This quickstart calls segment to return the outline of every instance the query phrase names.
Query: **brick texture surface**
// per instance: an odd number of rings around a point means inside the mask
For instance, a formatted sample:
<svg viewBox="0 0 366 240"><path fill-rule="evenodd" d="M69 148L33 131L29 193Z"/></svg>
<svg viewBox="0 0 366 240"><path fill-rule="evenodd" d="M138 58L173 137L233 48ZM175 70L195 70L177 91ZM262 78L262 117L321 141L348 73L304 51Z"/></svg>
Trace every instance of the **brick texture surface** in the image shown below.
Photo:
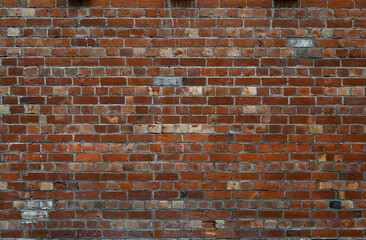
<svg viewBox="0 0 366 240"><path fill-rule="evenodd" d="M157 239L366 239L365 129L366 117L366 0L2 0L0 11L0 153L0 238L49 239Z"/></svg>

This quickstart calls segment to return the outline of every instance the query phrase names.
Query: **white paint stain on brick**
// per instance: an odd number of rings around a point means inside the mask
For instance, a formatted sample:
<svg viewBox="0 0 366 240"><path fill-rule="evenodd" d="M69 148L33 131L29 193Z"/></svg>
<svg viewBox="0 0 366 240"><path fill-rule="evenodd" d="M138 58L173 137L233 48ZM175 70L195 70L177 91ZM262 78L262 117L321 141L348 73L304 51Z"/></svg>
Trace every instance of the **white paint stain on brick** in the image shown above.
<svg viewBox="0 0 366 240"><path fill-rule="evenodd" d="M43 219L47 218L48 215L47 211L36 210L34 211L26 211L22 212L22 218L27 219Z"/></svg>
<svg viewBox="0 0 366 240"><path fill-rule="evenodd" d="M37 201L28 201L26 205L26 208L29 209L39 209L39 202Z"/></svg>
<svg viewBox="0 0 366 240"><path fill-rule="evenodd" d="M225 224L225 221L223 220L215 220L215 227L218 228L224 228Z"/></svg>
<svg viewBox="0 0 366 240"><path fill-rule="evenodd" d="M52 209L53 205L53 202L51 201L40 201L40 209Z"/></svg>
<svg viewBox="0 0 366 240"><path fill-rule="evenodd" d="M174 86L181 85L181 78L179 77L155 77L154 80L154 84L158 86Z"/></svg>
<svg viewBox="0 0 366 240"><path fill-rule="evenodd" d="M314 47L314 41L315 40L311 39L295 38L293 39L288 39L287 41L287 45L288 47L301 48L307 48Z"/></svg>
<svg viewBox="0 0 366 240"><path fill-rule="evenodd" d="M202 87L189 87L189 94L192 95L202 95Z"/></svg>
<svg viewBox="0 0 366 240"><path fill-rule="evenodd" d="M161 88L157 87L148 87L150 97L151 96L161 95Z"/></svg>

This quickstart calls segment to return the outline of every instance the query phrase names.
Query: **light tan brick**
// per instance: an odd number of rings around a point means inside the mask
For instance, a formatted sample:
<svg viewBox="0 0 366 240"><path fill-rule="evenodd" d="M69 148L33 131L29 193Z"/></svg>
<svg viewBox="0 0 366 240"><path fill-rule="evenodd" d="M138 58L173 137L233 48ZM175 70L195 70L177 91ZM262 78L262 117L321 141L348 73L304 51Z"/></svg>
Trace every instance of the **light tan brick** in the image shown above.
<svg viewBox="0 0 366 240"><path fill-rule="evenodd" d="M227 189L230 190L235 190L239 189L240 184L238 183L240 182L238 182L231 181L227 183Z"/></svg>
<svg viewBox="0 0 366 240"><path fill-rule="evenodd" d="M174 133L175 131L175 126L171 124L165 124L163 125L162 126L162 133Z"/></svg>
<svg viewBox="0 0 366 240"><path fill-rule="evenodd" d="M120 229L124 229L125 227L125 222L123 221L114 221L114 226L113 224L114 228ZM134 221L125 221L128 222L136 222Z"/></svg>
<svg viewBox="0 0 366 240"><path fill-rule="evenodd" d="M94 130L94 126L90 125L82 125L80 131L84 133L92 133Z"/></svg>
<svg viewBox="0 0 366 240"><path fill-rule="evenodd" d="M185 28L185 35L188 37L197 37L199 36L198 31L198 29L187 28L186 30Z"/></svg>
<svg viewBox="0 0 366 240"><path fill-rule="evenodd" d="M341 87L343 88L339 88L338 91L338 95L344 95L349 96L350 94L350 88Z"/></svg>
<svg viewBox="0 0 366 240"><path fill-rule="evenodd" d="M20 8L8 8L8 16L14 17L18 17L22 16L22 9Z"/></svg>
<svg viewBox="0 0 366 240"><path fill-rule="evenodd" d="M277 221L275 220L266 220L265 223L265 228L276 228L277 225Z"/></svg>
<svg viewBox="0 0 366 240"><path fill-rule="evenodd" d="M201 133L202 131L202 125L190 125L189 132L192 133Z"/></svg>
<svg viewBox="0 0 366 240"><path fill-rule="evenodd" d="M255 106L244 106L243 109L243 113L250 114L251 113L255 113L256 111L256 110Z"/></svg>
<svg viewBox="0 0 366 240"><path fill-rule="evenodd" d="M39 123L42 124L46 123L46 116L44 115L40 115L39 118Z"/></svg>
<svg viewBox="0 0 366 240"><path fill-rule="evenodd" d="M321 36L324 38L328 38L332 37L333 31L330 29L323 29L321 32Z"/></svg>
<svg viewBox="0 0 366 240"><path fill-rule="evenodd" d="M215 130L214 126L210 126L204 125L203 128L203 133L214 133L215 131Z"/></svg>
<svg viewBox="0 0 366 240"><path fill-rule="evenodd" d="M320 190L327 190L332 189L332 182L320 182L319 187Z"/></svg>
<svg viewBox="0 0 366 240"><path fill-rule="evenodd" d="M230 56L240 56L240 52L241 53L240 49L233 48L229 48L228 51L227 55Z"/></svg>
<svg viewBox="0 0 366 240"><path fill-rule="evenodd" d="M129 221L125 221L125 228L130 229L136 228L137 226L137 222L136 221L132 221L128 220Z"/></svg>
<svg viewBox="0 0 366 240"><path fill-rule="evenodd" d="M7 95L9 91L8 89L10 88L7 87L0 87L0 95Z"/></svg>
<svg viewBox="0 0 366 240"><path fill-rule="evenodd" d="M149 125L148 128L148 133L161 133L161 125Z"/></svg>
<svg viewBox="0 0 366 240"><path fill-rule="evenodd" d="M160 49L160 56L163 57L171 57L173 56L173 52L172 48L164 48Z"/></svg>
<svg viewBox="0 0 366 240"><path fill-rule="evenodd" d="M310 133L317 134L323 133L323 126L321 125L311 125L310 128Z"/></svg>
<svg viewBox="0 0 366 240"><path fill-rule="evenodd" d="M148 126L144 124L138 124L140 125L135 125L135 133L147 133Z"/></svg>
<svg viewBox="0 0 366 240"><path fill-rule="evenodd" d="M137 56L139 57L146 56L146 49L144 48L134 48L133 51L133 56Z"/></svg>
<svg viewBox="0 0 366 240"><path fill-rule="evenodd" d="M172 204L173 204L173 208L178 209L183 209L184 207L184 201L173 201Z"/></svg>
<svg viewBox="0 0 366 240"><path fill-rule="evenodd" d="M9 223L6 221L0 221L0 229L8 229L9 227Z"/></svg>
<svg viewBox="0 0 366 240"><path fill-rule="evenodd" d="M88 8L81 8L79 9L78 10L78 17L88 17L90 14L90 12Z"/></svg>
<svg viewBox="0 0 366 240"><path fill-rule="evenodd" d="M24 209L26 204L25 203L24 201L14 201L13 206L14 204L14 208L19 209Z"/></svg>
<svg viewBox="0 0 366 240"><path fill-rule="evenodd" d="M257 95L257 88L255 87L244 87L244 89L243 94L246 95Z"/></svg>
<svg viewBox="0 0 366 240"><path fill-rule="evenodd" d="M187 133L188 131L188 125L177 125L176 129L176 133Z"/></svg>
<svg viewBox="0 0 366 240"><path fill-rule="evenodd" d="M7 105L0 105L0 114L9 114L10 112L10 107Z"/></svg>
<svg viewBox="0 0 366 240"><path fill-rule="evenodd" d="M193 220L189 222L190 229L191 228L202 228L202 221L200 220Z"/></svg>
<svg viewBox="0 0 366 240"><path fill-rule="evenodd" d="M146 209L158 209L158 201L149 201L147 202L146 203Z"/></svg>
<svg viewBox="0 0 366 240"><path fill-rule="evenodd" d="M21 54L20 49L18 48L8 48L8 55L11 56L17 56Z"/></svg>
<svg viewBox="0 0 366 240"><path fill-rule="evenodd" d="M72 171L81 171L81 164L77 163L70 163L69 166L69 170Z"/></svg>
<svg viewBox="0 0 366 240"><path fill-rule="evenodd" d="M354 208L354 202L349 200L344 200L346 201L342 201L342 208L350 209Z"/></svg>
<svg viewBox="0 0 366 240"><path fill-rule="evenodd" d="M160 200L159 205L161 209L166 209L171 208L171 202L169 201L161 201Z"/></svg>
<svg viewBox="0 0 366 240"><path fill-rule="evenodd" d="M201 55L205 57L213 56L213 49L207 48L203 48L201 51Z"/></svg>
<svg viewBox="0 0 366 240"><path fill-rule="evenodd" d="M51 182L42 182L41 185L41 190L45 191L48 190L53 190L53 183Z"/></svg>
<svg viewBox="0 0 366 240"><path fill-rule="evenodd" d="M364 94L364 88L360 87L356 87L352 88L352 95L361 96L365 95Z"/></svg>
<svg viewBox="0 0 366 240"><path fill-rule="evenodd" d="M15 37L20 36L20 29L18 28L8 28L7 31L7 36L10 37Z"/></svg>
<svg viewBox="0 0 366 240"><path fill-rule="evenodd" d="M202 87L189 87L189 94L192 95L202 95Z"/></svg>
<svg viewBox="0 0 366 240"><path fill-rule="evenodd" d="M35 9L33 8L27 8L23 9L23 16L26 17L34 17L35 15Z"/></svg>
<svg viewBox="0 0 366 240"><path fill-rule="evenodd" d="M225 221L223 220L215 220L215 227L218 228L224 228L225 226Z"/></svg>

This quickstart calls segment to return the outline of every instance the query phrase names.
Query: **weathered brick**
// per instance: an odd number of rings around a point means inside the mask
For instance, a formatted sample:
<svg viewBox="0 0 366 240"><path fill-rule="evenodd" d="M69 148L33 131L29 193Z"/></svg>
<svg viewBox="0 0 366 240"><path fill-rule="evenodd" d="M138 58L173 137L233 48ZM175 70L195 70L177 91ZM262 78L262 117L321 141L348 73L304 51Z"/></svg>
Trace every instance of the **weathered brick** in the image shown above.
<svg viewBox="0 0 366 240"><path fill-rule="evenodd" d="M0 105L0 114L9 114L10 112L10 106L6 105Z"/></svg>
<svg viewBox="0 0 366 240"><path fill-rule="evenodd" d="M28 0L2 0L0 52L1 59L0 98L0 174L0 238L116 238L257 239L261 238L352 239L365 239L363 215L365 207L365 120L365 28L364 0L209 0L86 0L82 1Z"/></svg>

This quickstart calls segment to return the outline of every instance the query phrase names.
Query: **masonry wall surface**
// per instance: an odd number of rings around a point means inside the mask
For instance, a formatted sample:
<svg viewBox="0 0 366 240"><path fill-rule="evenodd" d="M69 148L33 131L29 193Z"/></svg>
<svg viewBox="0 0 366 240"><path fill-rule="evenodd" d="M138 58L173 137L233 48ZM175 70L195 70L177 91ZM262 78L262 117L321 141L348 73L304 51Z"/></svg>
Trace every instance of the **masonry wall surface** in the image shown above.
<svg viewBox="0 0 366 240"><path fill-rule="evenodd" d="M365 95L366 57L366 0L66 0L1 0L0 17L0 115L1 151L0 174L0 238L147 239L160 238L197 239L366 239L366 213Z"/></svg>

